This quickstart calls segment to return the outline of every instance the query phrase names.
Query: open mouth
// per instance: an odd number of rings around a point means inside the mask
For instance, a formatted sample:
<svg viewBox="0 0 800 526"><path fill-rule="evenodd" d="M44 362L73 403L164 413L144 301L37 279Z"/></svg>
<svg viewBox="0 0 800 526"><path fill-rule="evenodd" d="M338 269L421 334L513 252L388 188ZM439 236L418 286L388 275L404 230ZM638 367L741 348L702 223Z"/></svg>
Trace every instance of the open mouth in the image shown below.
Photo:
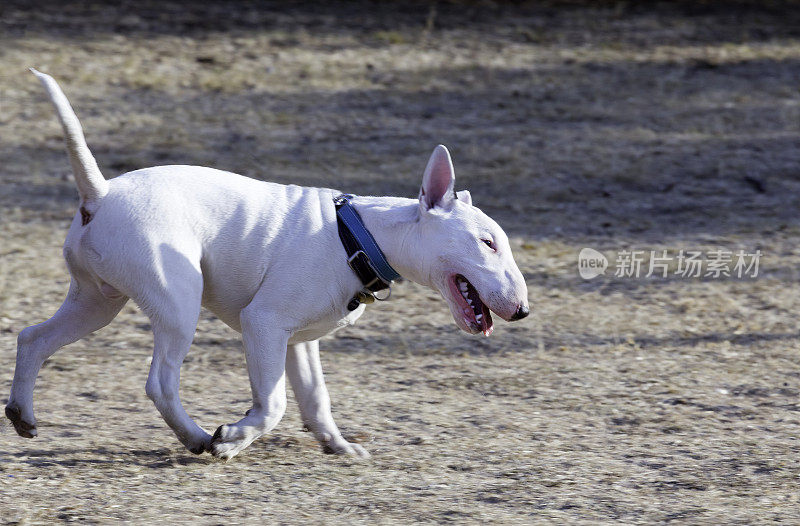
<svg viewBox="0 0 800 526"><path fill-rule="evenodd" d="M457 274L451 277L451 287L453 290L456 301L461 308L464 322L472 333L483 332L484 336L489 336L493 330L493 323L490 311L486 305L482 302L477 291L465 277L459 274Z"/></svg>

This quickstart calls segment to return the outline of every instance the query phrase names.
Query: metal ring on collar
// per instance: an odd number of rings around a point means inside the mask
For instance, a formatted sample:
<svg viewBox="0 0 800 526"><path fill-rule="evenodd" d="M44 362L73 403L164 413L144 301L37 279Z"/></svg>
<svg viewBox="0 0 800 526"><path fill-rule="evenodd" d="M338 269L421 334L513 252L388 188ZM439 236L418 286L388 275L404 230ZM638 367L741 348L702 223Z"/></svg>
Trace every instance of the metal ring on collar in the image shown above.
<svg viewBox="0 0 800 526"><path fill-rule="evenodd" d="M372 294L376 301L385 301L389 299L391 295L391 286L390 286L385 289L382 290L388 291L387 292L385 297L379 297L377 293L382 291L373 292Z"/></svg>

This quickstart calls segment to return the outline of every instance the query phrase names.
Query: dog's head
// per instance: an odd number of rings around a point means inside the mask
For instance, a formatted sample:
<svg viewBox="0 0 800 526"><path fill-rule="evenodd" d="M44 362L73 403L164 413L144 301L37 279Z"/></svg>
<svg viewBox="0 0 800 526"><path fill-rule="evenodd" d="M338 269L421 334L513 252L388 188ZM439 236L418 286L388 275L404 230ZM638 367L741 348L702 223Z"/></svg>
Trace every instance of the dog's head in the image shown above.
<svg viewBox="0 0 800 526"><path fill-rule="evenodd" d="M513 257L507 236L497 223L472 204L469 191L454 192L455 174L448 150L440 144L433 152L425 170L419 197L420 216L419 220L420 236L425 246L429 284L437 289L447 302L458 326L468 333L490 335L493 330L491 311L508 321L523 319L529 312L526 283Z"/></svg>

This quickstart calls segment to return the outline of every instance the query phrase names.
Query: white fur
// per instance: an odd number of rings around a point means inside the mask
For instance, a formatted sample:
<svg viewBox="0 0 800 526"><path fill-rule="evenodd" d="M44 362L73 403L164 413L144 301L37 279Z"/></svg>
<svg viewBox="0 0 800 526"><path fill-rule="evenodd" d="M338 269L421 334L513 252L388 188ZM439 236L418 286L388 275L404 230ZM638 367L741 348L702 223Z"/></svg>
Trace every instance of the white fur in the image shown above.
<svg viewBox="0 0 800 526"><path fill-rule="evenodd" d="M65 302L51 319L23 330L18 337L17 363L7 412L21 436L37 435L32 399L35 381L42 363L58 349L108 324L130 297L152 319L154 354L145 390L181 442L194 452L208 451L227 460L279 423L286 407L285 375L295 391L304 422L328 451L368 457L363 447L345 441L334 422L319 360L318 338L354 322L364 312L364 305L350 313L345 306L362 285L347 264L337 229L332 190L268 183L209 168L190 166L164 166L134 171L108 181L103 179L84 141L80 125L62 92L50 77L36 72L50 94L64 127L84 211L73 218L63 250L72 281ZM448 151L440 145L430 157L419 200L390 197L357 197L352 201L393 267L406 278L438 290L448 302L458 325L468 332L481 332L470 322L451 285L454 272L466 277L490 309L507 320L528 303L526 286L501 227L472 205L469 193L453 194L454 175ZM221 426L213 438L186 414L179 399L179 369L192 341L202 304L242 335L253 396L253 406L238 423ZM488 237L494 241L496 252L480 240Z"/></svg>

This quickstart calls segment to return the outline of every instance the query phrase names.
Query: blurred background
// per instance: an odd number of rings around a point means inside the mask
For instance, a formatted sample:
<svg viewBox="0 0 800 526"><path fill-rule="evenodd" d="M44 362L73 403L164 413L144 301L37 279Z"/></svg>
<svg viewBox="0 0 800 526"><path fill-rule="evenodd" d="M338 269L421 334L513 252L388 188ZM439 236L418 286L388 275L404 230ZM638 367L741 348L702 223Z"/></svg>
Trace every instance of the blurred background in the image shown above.
<svg viewBox="0 0 800 526"><path fill-rule="evenodd" d="M529 288L533 316L512 326L500 322L490 340L460 334L437 294L410 283L396 288L392 301L371 307L355 327L322 342L323 360L339 425L375 455L367 464L321 455L292 406L278 428L227 465L184 452L143 393L152 341L148 321L132 303L111 326L55 355L43 370L36 393L40 438L23 442L6 423L0 448L0 488L10 521L175 521L192 517L201 522L299 521L645 523L800 522L798 300L800 152L800 3L794 1L332 2L28 2L4 0L0 9L0 389L9 392L18 331L53 314L69 283L59 249L78 202L59 126L43 90L26 68L35 67L58 79L83 124L89 144L106 178L149 165L197 163L276 182L331 187L352 193L415 196L428 155L439 142L451 148L459 188L506 229ZM208 430L236 418L250 405L239 337L206 312L183 370L182 395L187 408ZM615 277L612 271L589 282L578 277L577 256L583 246L597 249L613 260L619 250L763 252L756 278Z"/></svg>

